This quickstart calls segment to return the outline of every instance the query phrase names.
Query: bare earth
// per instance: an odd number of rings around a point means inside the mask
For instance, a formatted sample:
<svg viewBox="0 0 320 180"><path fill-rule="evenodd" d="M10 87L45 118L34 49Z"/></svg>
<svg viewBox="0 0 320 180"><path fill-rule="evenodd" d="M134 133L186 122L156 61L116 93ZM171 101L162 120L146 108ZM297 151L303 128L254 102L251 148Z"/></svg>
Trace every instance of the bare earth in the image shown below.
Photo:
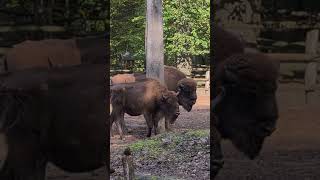
<svg viewBox="0 0 320 180"><path fill-rule="evenodd" d="M225 164L217 178L219 180L320 180L320 110L318 106L306 106L304 100L303 84L292 84L284 84L280 85L278 93L278 101L280 112L280 118L278 123L277 130L272 136L268 138L260 155L256 160L251 161L235 150L231 144L227 141L223 143L223 149L225 157ZM183 111L174 127L180 129L186 129L190 128L199 129L209 129L209 115L208 96L199 96L196 109L189 113ZM112 138L111 150L113 154L119 148L127 143L138 139L145 138L146 128L144 120L140 117L130 117L130 127L132 127L132 136L128 136L125 143L118 141L118 136ZM61 171L50 166L48 179L55 180L91 180L106 179L104 169L102 168L94 173L72 174ZM122 173L119 169L117 173Z"/></svg>
<svg viewBox="0 0 320 180"><path fill-rule="evenodd" d="M121 161L120 159L123 152L123 148L127 145L138 140L146 139L146 132L147 128L146 123L143 116L133 117L125 115L126 124L131 131L129 133L126 137L126 141L120 141L118 134L114 135L111 139L111 167L116 169L116 173L112 174L111 179L115 179L123 173ZM186 112L181 106L180 109L181 113L174 125L175 132L180 132L191 129L210 129L210 119L209 104L210 98L209 96L210 92L205 93L201 88L198 93L198 99L191 112ZM178 170L183 171L181 166L187 166L190 164L180 164L180 170L178 166L166 167L162 167L160 163L159 165L148 170L142 169L136 169L137 174L147 174L160 176L173 177L171 176L182 178L185 174L178 173L174 173L174 169ZM205 167L198 167L197 166L198 170L194 170L194 177L190 177L190 179L194 179L196 177L200 180L209 178L209 166ZM204 160L205 164L209 165L209 152L208 155ZM190 162L192 167L196 167L196 162ZM155 171L158 170L157 174ZM161 172L159 175L159 170ZM191 169L188 170L191 171Z"/></svg>

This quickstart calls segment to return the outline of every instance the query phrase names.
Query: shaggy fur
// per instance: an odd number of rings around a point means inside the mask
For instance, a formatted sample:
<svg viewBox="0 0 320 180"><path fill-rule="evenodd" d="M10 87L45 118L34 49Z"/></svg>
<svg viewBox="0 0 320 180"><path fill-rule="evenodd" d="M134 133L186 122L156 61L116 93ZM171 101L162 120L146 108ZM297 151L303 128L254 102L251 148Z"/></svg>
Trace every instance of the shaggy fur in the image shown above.
<svg viewBox="0 0 320 180"><path fill-rule="evenodd" d="M148 131L147 136L150 137L153 128L156 136L157 130L159 120L165 116L167 123L173 124L178 116L179 114L179 106L177 97L177 93L173 91L168 91L168 89L162 85L158 80L147 79L142 82L137 82L126 84L119 84L112 87L111 92L111 102L112 106L111 121L111 129L113 122L116 122L121 139L123 138L121 126L121 122L123 122L124 112L132 116L138 116L143 114L147 123L148 127Z"/></svg>
<svg viewBox="0 0 320 180"><path fill-rule="evenodd" d="M175 67L165 66L164 69L164 75L165 83L168 89L168 90L172 91L179 92L179 104L185 109L190 112L192 110L192 106L196 103L197 97L196 91L197 87L197 86L196 82L192 79L191 78L187 78L185 74L180 71L176 68ZM145 81L147 76L143 73L137 73L135 74L120 74L116 75L111 78L111 84L116 85L114 84L129 83L139 81Z"/></svg>
<svg viewBox="0 0 320 180"><path fill-rule="evenodd" d="M10 102L7 108L0 109L0 121L4 122L2 128L7 136L9 149L8 156L3 168L0 172L0 179L5 179L45 180L45 165L50 162L64 170L72 172L87 172L101 167L105 165L107 153L107 136L109 129L105 127L108 122L105 99L108 92L106 85L105 72L105 65L95 64L97 65L82 65L49 70L43 69L30 69L13 73L2 79L1 85L10 91L8 92L2 89L0 96L0 104L3 108L4 103ZM13 89L18 91L11 91Z"/></svg>
<svg viewBox="0 0 320 180"><path fill-rule="evenodd" d="M250 53L244 52L244 45L239 38L217 26L214 27L214 63L213 78L211 78L211 82L213 89L211 92L211 102L215 102L215 107L212 106L211 127L211 147L214 151L211 151L211 174L215 177L223 165L223 156L221 148L221 139L227 139L231 141L239 151L243 152L248 158L253 159L259 155L266 137L271 135L275 128L278 115L278 109L275 96L277 87L277 82L279 63L259 53Z"/></svg>
<svg viewBox="0 0 320 180"><path fill-rule="evenodd" d="M244 51L244 43L235 35L230 32L229 32L218 26L215 26L214 29L214 34L213 38L214 42L214 64L218 64L223 61L227 58L233 54L238 53L243 53Z"/></svg>
<svg viewBox="0 0 320 180"><path fill-rule="evenodd" d="M214 90L214 97L216 97L218 93L218 88L223 87L225 92L225 96L219 104L213 110L214 114L217 119L214 123L222 138L231 140L235 147L251 159L253 159L258 156L262 148L265 138L271 135L275 129L278 116L278 109L276 99L276 95L278 71L278 64L264 55L260 54L246 53L248 54L236 54L229 57L217 67Z"/></svg>

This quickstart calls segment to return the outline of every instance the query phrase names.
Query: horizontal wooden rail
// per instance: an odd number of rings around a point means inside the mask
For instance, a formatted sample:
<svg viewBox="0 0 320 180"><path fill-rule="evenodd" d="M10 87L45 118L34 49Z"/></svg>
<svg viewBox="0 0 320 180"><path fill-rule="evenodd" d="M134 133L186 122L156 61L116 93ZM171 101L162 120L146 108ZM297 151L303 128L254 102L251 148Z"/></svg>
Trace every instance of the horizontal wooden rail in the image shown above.
<svg viewBox="0 0 320 180"><path fill-rule="evenodd" d="M310 62L314 62L318 60L320 60L320 56L316 56L308 54L300 53L265 53L265 55L273 59L277 60L281 62L290 62L294 63L299 62L303 62L307 63Z"/></svg>
<svg viewBox="0 0 320 180"><path fill-rule="evenodd" d="M66 31L65 27L61 26L47 25L43 26L31 25L24 25L20 26L0 26L0 33L12 32L19 31L36 31L53 32L64 32Z"/></svg>

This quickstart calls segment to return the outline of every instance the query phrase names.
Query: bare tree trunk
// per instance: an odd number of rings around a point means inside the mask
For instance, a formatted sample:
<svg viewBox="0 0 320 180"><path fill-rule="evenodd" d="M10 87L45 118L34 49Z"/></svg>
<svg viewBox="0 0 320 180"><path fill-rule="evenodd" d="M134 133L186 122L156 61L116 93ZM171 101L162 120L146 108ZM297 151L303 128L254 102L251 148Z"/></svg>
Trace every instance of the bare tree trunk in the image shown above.
<svg viewBox="0 0 320 180"><path fill-rule="evenodd" d="M146 29L146 49L145 47L146 53L146 76L149 78L153 78L159 80L164 85L164 55L163 32L163 27L162 0L147 0ZM163 132L164 128L164 118L159 123L159 133Z"/></svg>

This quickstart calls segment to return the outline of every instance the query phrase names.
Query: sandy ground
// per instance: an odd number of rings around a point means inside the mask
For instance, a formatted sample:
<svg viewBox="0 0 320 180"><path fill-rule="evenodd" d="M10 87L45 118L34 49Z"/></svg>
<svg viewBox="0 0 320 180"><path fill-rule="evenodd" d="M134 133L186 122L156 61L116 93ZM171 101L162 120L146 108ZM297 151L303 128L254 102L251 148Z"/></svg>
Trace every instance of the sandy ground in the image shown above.
<svg viewBox="0 0 320 180"><path fill-rule="evenodd" d="M251 161L247 159L240 153L235 150L229 142L224 142L223 149L225 156L225 165L223 169L217 177L218 180L320 180L320 174L320 111L319 106L313 106L313 107L305 105L304 92L302 84L283 84L279 86L278 97L278 101L280 112L280 118L277 126L277 130L272 136L268 138L260 155L256 160Z"/></svg>

